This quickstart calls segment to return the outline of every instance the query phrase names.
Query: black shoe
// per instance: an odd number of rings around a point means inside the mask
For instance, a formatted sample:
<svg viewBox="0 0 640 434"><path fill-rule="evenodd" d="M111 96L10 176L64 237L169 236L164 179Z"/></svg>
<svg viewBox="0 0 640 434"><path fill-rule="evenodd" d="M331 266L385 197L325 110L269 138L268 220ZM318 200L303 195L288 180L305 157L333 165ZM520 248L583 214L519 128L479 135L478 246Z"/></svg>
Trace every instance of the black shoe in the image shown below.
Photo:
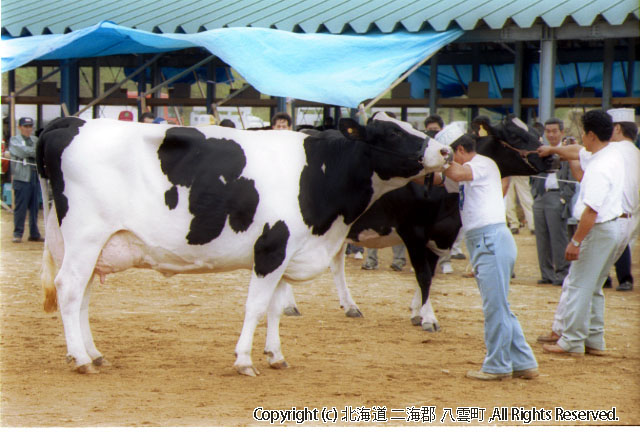
<svg viewBox="0 0 640 434"><path fill-rule="evenodd" d="M563 280L555 280L551 282L553 284L551 285L558 286L562 286L563 284Z"/></svg>
<svg viewBox="0 0 640 434"><path fill-rule="evenodd" d="M552 284L553 282L551 280L545 279L541 279L537 281L537 284Z"/></svg>
<svg viewBox="0 0 640 434"><path fill-rule="evenodd" d="M616 288L616 291L629 291L633 290L633 284L631 281L627 281L622 283Z"/></svg>
<svg viewBox="0 0 640 434"><path fill-rule="evenodd" d="M607 277L607 278L603 286L603 288L612 288L612 281L610 277Z"/></svg>
<svg viewBox="0 0 640 434"><path fill-rule="evenodd" d="M44 242L44 238L40 237L30 237L29 236L28 241L35 242Z"/></svg>

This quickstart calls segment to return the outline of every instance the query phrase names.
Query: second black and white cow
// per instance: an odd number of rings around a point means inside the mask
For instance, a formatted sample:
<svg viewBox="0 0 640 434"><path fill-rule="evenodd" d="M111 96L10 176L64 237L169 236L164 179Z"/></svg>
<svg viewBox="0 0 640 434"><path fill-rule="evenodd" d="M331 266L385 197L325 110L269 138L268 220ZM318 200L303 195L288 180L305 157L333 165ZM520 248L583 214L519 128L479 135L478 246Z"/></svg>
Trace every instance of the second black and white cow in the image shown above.
<svg viewBox="0 0 640 434"><path fill-rule="evenodd" d="M94 344L89 324L89 286L93 278L132 268L152 268L164 274L213 272L244 268L252 270L242 331L236 346L235 368L243 375L258 375L250 355L257 322L267 314L267 333L265 351L270 367L286 367L279 336L279 323L284 303L281 299L288 282L305 281L324 271L331 260L342 253L341 247L352 223L381 195L427 173L441 169L451 158L450 150L404 123L379 114L365 128L350 120L342 121L340 131L329 131L313 136L287 131L243 131L214 126L195 128L121 122L103 119L86 121L76 118L55 119L41 134L36 150L39 175L50 180L55 207L47 215L42 280L45 295L45 310L52 311L59 305L67 343L68 359L74 361L77 372L94 372L104 359Z"/></svg>
<svg viewBox="0 0 640 434"><path fill-rule="evenodd" d="M451 248L461 226L458 204L458 193L448 193L444 188L423 186L412 183L385 194L351 226L347 241L364 247L375 248L390 247L401 242L405 244L419 287L411 303L411 320L414 325L421 325L424 330L437 331L439 327L429 296L432 278L439 257L434 250ZM503 176L532 175L552 169L553 159L541 159L535 151L541 145L538 135L513 115L495 125L480 120L476 126L487 132L486 136L477 137L477 152L495 160ZM340 302L347 316L356 317L361 316L360 310L351 296L344 274L344 262L333 265L334 280L337 286Z"/></svg>

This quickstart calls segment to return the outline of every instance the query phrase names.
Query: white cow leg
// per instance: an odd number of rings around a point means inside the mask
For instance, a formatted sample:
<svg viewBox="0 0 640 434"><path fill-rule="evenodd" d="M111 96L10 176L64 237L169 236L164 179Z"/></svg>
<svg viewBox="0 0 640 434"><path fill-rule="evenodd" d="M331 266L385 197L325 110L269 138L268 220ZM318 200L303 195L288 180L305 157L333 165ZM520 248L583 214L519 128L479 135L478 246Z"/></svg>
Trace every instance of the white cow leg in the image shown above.
<svg viewBox="0 0 640 434"><path fill-rule="evenodd" d="M83 340L87 353L92 360L92 364L96 366L105 366L108 364L101 353L97 349L93 340L89 319L89 306L91 295L91 285L93 278L92 278L85 290L80 312L80 323Z"/></svg>
<svg viewBox="0 0 640 434"><path fill-rule="evenodd" d="M83 329L83 318L86 314L88 324L88 301L86 313L81 313L86 289L92 275L92 269L95 262L85 261L86 257L72 259L67 255L56 278L55 283L58 294L58 300L67 346L67 358L69 362L75 361L75 370L80 373L92 373L97 372L92 364L92 358L88 353L85 343Z"/></svg>
<svg viewBox="0 0 640 434"><path fill-rule="evenodd" d="M339 297L340 305L344 310L347 317L364 317L355 302L352 298L349 289L347 285L344 268L344 262L346 247L346 242L338 253L331 260L330 266Z"/></svg>
<svg viewBox="0 0 640 434"><path fill-rule="evenodd" d="M284 308L284 314L288 316L302 316L297 306L291 285L285 282L280 281L284 286L284 295L283 293L284 300L282 301Z"/></svg>
<svg viewBox="0 0 640 434"><path fill-rule="evenodd" d="M268 364L275 369L283 369L288 367L281 350L281 343L279 333L279 328L281 316L283 312L283 306L287 306L289 299L287 291L292 294L291 286L285 282L281 280L276 288L267 312L267 328L265 348L264 352L267 356Z"/></svg>
<svg viewBox="0 0 640 434"><path fill-rule="evenodd" d="M245 311L245 316L242 330L236 346L236 360L234 365L239 373L244 375L253 376L259 375L259 371L253 365L251 354L254 334L258 323L266 313L274 293L275 288L281 277L281 273L273 277L274 272L264 278L256 276L254 271L250 282Z"/></svg>
<svg viewBox="0 0 640 434"><path fill-rule="evenodd" d="M439 331L440 327L431 303L431 298L430 296L424 306L420 309L422 320L422 329L426 331L433 332Z"/></svg>
<svg viewBox="0 0 640 434"><path fill-rule="evenodd" d="M411 311L411 322L414 326L418 326L422 324L422 317L420 312L422 305L422 297L420 288L418 287L414 293L411 303L410 307Z"/></svg>

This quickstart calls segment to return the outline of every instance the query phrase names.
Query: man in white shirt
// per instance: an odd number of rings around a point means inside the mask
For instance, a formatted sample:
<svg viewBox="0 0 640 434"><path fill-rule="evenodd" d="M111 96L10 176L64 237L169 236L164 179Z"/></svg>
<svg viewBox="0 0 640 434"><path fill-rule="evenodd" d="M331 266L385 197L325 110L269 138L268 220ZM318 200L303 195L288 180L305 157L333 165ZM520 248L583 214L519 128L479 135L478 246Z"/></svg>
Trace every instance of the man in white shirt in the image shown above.
<svg viewBox="0 0 640 434"><path fill-rule="evenodd" d="M623 209L622 224L626 226L625 231L626 235L616 254L617 259L615 267L619 285L616 289L620 291L628 291L633 289L633 277L631 273L631 245L638 237L640 229L640 151L634 144L638 130L635 120L635 110L630 108L609 109L608 112L612 117L614 128L611 140L611 144L623 157L625 165L625 174L623 196Z"/></svg>
<svg viewBox="0 0 640 434"><path fill-rule="evenodd" d="M481 370L468 372L467 377L484 381L499 380L510 377L530 379L538 376L537 362L533 353L524 336L522 329L516 316L511 312L508 301L509 284L517 254L516 244L511 233L506 224L503 186L498 168L494 161L475 152L475 140L461 131L448 133L447 129L458 128L454 125L446 128L438 139L451 146L454 152L454 160L444 174L449 178L459 183L460 201L460 212L468 249L476 280L481 294L485 323L484 338L487 351Z"/></svg>
<svg viewBox="0 0 640 434"><path fill-rule="evenodd" d="M623 180L625 176L625 165L620 153L608 143L614 128L610 115L601 110L592 110L581 116L584 132L582 138L585 149L579 151L580 163L583 175L573 172L577 179L581 179L579 196L574 208L574 215L579 221L575 234L567 246L565 256L568 261L572 261L568 275L563 284L563 290L556 314L558 330L552 338L559 337L556 343L543 344L543 351L554 354L580 356L585 354L602 355L605 349L604 332L604 296L602 288L609 270L615 261L617 252L625 236L621 217L623 213ZM575 147L564 150L556 148L544 147L538 152L544 156L555 152L566 159L575 159Z"/></svg>

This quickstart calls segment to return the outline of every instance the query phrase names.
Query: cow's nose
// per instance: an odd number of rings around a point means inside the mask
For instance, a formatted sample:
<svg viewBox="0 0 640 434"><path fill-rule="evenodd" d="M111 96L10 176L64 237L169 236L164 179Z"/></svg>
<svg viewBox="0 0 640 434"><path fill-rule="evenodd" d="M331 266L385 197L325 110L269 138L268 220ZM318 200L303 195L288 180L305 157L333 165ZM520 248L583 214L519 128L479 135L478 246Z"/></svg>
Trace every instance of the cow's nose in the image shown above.
<svg viewBox="0 0 640 434"><path fill-rule="evenodd" d="M451 162L453 158L453 154L450 150L449 148L443 148L440 150L440 154L444 157L446 162L450 163Z"/></svg>

